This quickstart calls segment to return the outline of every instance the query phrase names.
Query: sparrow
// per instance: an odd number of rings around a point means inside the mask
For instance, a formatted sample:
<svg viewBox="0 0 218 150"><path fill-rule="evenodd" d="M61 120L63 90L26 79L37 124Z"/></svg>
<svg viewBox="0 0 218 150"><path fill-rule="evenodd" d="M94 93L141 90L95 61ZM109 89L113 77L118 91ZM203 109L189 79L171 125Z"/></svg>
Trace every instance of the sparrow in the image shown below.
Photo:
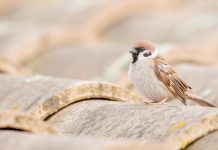
<svg viewBox="0 0 218 150"><path fill-rule="evenodd" d="M216 107L216 105L208 101L203 98L192 93L191 90L192 88L182 79L178 75L171 65L168 64L160 53L156 48L153 43L147 40L141 40L134 43L131 50L129 51L132 55L132 62L130 63L128 75L134 86L138 92L145 97L151 99L153 104L163 104L168 101L175 99L179 99L185 106L188 99L202 106L211 107Z"/></svg>

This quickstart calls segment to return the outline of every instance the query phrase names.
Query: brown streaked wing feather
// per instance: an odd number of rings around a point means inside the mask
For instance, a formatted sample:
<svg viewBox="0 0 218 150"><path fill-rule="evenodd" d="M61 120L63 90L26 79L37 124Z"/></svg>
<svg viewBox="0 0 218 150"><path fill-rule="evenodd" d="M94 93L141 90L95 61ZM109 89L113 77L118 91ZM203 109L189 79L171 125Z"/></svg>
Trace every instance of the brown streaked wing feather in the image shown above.
<svg viewBox="0 0 218 150"><path fill-rule="evenodd" d="M155 62L155 66L154 71L158 79L169 89L172 94L176 96L185 104L186 100L186 96L185 92L189 89L191 89L191 87L186 84L176 73L174 69L169 65L165 63L164 59L160 56L154 60Z"/></svg>

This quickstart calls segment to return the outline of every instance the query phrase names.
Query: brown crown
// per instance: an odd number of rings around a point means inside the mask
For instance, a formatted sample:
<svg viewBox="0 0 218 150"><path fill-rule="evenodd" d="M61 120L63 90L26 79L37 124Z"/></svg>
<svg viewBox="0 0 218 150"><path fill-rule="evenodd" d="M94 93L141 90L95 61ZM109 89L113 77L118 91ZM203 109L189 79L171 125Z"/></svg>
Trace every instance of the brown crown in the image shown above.
<svg viewBox="0 0 218 150"><path fill-rule="evenodd" d="M152 42L147 40L142 40L135 42L133 45L133 49L142 48L147 49L145 50L150 50L155 51L156 49L156 48Z"/></svg>

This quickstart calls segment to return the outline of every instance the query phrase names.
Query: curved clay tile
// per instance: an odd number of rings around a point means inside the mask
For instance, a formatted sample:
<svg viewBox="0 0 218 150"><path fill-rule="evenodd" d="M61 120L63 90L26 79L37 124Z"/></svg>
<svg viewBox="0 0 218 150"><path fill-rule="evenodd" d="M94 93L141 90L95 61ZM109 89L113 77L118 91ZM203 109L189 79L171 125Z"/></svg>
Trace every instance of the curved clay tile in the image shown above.
<svg viewBox="0 0 218 150"><path fill-rule="evenodd" d="M5 130L18 130L30 132L36 133L53 134L57 134L58 132L51 126L45 122L42 121L34 118L32 116L17 112L13 111L0 111L0 130L4 129Z"/></svg>
<svg viewBox="0 0 218 150"><path fill-rule="evenodd" d="M11 76L6 76L2 75L0 78L0 92L0 109L14 110L28 113L39 119L44 119L48 117L54 113L71 104L80 101L92 99L99 99L115 101L122 101L131 102L142 103L142 99L134 93L124 88L117 85L105 82L91 82L83 81L67 80L38 75L33 77Z"/></svg>
<svg viewBox="0 0 218 150"><path fill-rule="evenodd" d="M149 143L150 140L153 141L171 142L171 148L176 149L185 148L202 137L205 137L218 129L218 109L214 108L209 108L197 106L185 106L173 103L156 106L146 106L139 104L134 104L109 101L103 101L97 99L90 101L84 101L68 106L45 120L63 133L77 135L86 135L98 137L107 137L119 139L121 138L134 140L138 140L145 143Z"/></svg>

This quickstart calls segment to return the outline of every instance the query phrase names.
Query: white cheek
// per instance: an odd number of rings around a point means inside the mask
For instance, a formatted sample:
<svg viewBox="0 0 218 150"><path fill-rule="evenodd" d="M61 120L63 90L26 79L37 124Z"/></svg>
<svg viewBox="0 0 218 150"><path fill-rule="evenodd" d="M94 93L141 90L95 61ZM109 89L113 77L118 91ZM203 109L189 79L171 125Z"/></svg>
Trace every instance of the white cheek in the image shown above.
<svg viewBox="0 0 218 150"><path fill-rule="evenodd" d="M138 57L139 62L140 60L144 60L146 58L142 55L144 54L141 52Z"/></svg>
<svg viewBox="0 0 218 150"><path fill-rule="evenodd" d="M159 55L159 51L156 49L152 55L147 58L154 58Z"/></svg>

